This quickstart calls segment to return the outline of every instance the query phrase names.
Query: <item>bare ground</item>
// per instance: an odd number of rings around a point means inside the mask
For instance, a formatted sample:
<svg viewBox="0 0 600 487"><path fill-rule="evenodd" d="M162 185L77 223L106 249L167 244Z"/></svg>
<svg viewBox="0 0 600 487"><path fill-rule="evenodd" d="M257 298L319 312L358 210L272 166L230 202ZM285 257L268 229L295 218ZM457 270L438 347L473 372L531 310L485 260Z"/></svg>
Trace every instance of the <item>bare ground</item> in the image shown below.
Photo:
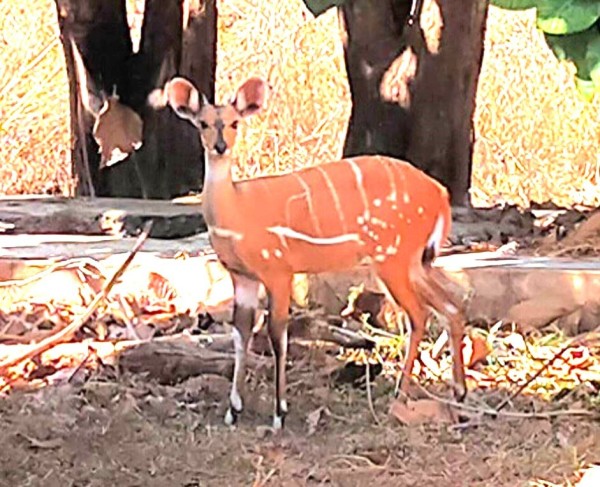
<svg viewBox="0 0 600 487"><path fill-rule="evenodd" d="M389 380L379 377L373 385L374 408L381 424L376 424L370 412L365 388L334 386L323 374L323 363L312 353L307 360L294 364L290 372L291 409L283 436L274 436L266 426L271 412L270 365L250 375L251 399L237 429L226 427L222 422L229 381L219 376L200 376L174 386L160 385L136 376L118 376L111 370L95 373L89 380L43 389L33 393L15 393L0 401L0 419L4 446L0 451L1 485L26 486L162 486L321 485L364 486L374 482L405 486L498 486L547 485L531 483L538 479L565 483L581 465L600 460L600 423L570 416L552 420L495 418L486 417L462 430L438 423L404 427L386 414L391 398ZM533 403L522 398L521 410Z"/></svg>

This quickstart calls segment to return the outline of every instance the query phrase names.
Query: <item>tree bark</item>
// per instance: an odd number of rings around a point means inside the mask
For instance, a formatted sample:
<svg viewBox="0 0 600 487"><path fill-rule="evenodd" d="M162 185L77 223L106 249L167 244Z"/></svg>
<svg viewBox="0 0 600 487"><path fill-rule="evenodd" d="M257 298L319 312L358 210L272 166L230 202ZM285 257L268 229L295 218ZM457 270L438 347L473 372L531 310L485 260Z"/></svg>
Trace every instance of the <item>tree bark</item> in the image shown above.
<svg viewBox="0 0 600 487"><path fill-rule="evenodd" d="M468 190L470 185L473 141L473 120L477 82L481 65L488 0L467 0L460 2L449 0L418 0L414 24L410 22L411 0L349 0L341 9L341 16L345 29L345 57L353 105L344 151L345 156L380 153L407 160L434 177L449 188L453 205L469 205Z"/></svg>
<svg viewBox="0 0 600 487"><path fill-rule="evenodd" d="M175 74L186 76L198 86L209 100L214 100L214 86L216 63L217 10L215 0L205 0L197 11L184 12L187 2L180 0L146 0L139 53L134 53L126 17L125 0L56 0L61 40L63 44L69 80L71 117L73 174L77 180L77 195L88 195L166 199L202 189L204 175L203 152L196 130L167 110L157 111L149 107L146 101L149 93ZM121 103L136 112L143 121L142 146L123 161L101 169L97 143L93 136L94 118L85 110L81 94L82 88L87 90L89 96L98 96L98 90L106 96L116 92ZM93 86L78 84L71 39L80 53ZM184 19L189 19L184 29Z"/></svg>

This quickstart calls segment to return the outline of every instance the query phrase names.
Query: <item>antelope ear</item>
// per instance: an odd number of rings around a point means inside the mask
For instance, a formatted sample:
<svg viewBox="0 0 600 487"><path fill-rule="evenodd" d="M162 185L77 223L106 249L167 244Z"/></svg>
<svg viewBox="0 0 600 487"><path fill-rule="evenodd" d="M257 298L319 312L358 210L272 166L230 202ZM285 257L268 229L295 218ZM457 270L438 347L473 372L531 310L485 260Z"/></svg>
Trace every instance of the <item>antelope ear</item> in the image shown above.
<svg viewBox="0 0 600 487"><path fill-rule="evenodd" d="M148 101L152 107L159 108L170 105L177 115L182 118L187 119L193 122L196 116L200 111L205 99L198 91L190 81L181 77L175 77L166 83L164 89L154 90L149 96Z"/></svg>
<svg viewBox="0 0 600 487"><path fill-rule="evenodd" d="M240 115L244 117L252 115L261 110L265 104L268 94L268 85L263 79L257 78L250 78L240 87L232 102L232 104L236 109Z"/></svg>

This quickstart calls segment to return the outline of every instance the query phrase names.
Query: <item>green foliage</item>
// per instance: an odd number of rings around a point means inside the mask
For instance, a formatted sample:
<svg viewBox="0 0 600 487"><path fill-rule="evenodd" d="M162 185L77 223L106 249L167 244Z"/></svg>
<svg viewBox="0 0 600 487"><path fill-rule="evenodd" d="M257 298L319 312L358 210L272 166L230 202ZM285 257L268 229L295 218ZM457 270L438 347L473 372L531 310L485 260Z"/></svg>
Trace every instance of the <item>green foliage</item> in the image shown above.
<svg viewBox="0 0 600 487"><path fill-rule="evenodd" d="M590 100L595 96L600 95L600 0L491 0L492 4L505 9L518 10L536 8L537 18L536 22L537 26L543 33L548 44L558 59L573 62L576 68L576 76L575 81L578 91L585 99Z"/></svg>
<svg viewBox="0 0 600 487"><path fill-rule="evenodd" d="M594 25L600 17L600 1L596 0L541 0L537 2L537 25L544 33L557 35L572 34L584 31Z"/></svg>
<svg viewBox="0 0 600 487"><path fill-rule="evenodd" d="M330 8L336 6L340 6L345 3L346 0L304 0L304 2L307 7L313 15L317 16L323 13Z"/></svg>
<svg viewBox="0 0 600 487"><path fill-rule="evenodd" d="M538 3L538 0L491 0L491 3L496 6L509 10L524 10L536 7Z"/></svg>

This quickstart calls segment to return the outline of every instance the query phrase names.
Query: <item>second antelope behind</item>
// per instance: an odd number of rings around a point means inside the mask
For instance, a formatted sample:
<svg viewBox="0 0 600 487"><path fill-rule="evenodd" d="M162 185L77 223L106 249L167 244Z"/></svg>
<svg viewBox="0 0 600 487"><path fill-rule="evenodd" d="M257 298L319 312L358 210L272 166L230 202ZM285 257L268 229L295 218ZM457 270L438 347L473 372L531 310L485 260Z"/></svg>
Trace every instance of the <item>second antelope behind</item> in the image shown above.
<svg viewBox="0 0 600 487"><path fill-rule="evenodd" d="M287 174L234 182L232 178L232 153L239 121L259 111L265 104L268 88L263 79L251 78L242 85L231 102L224 105L210 105L188 80L179 77L171 80L154 100L155 105L169 105L177 114L197 127L206 153L206 162L203 210L213 248L231 275L234 287L234 320L235 365L229 407L225 419L228 424L234 423L242 411L247 350L253 327L260 283L264 285L268 298L268 331L275 358L275 399L274 428L282 428L288 407L285 399L286 381L287 326L293 273L313 273L348 270L361 263L369 263L393 299L406 310L413 325L399 389L406 394L419 343L425 332L428 305L444 315L450 323L450 340L453 352L454 394L460 401L466 393L461 347L463 323L462 314L433 275L435 271L430 265L449 233L452 218L446 189L407 162L380 156L366 156L340 160Z"/></svg>

